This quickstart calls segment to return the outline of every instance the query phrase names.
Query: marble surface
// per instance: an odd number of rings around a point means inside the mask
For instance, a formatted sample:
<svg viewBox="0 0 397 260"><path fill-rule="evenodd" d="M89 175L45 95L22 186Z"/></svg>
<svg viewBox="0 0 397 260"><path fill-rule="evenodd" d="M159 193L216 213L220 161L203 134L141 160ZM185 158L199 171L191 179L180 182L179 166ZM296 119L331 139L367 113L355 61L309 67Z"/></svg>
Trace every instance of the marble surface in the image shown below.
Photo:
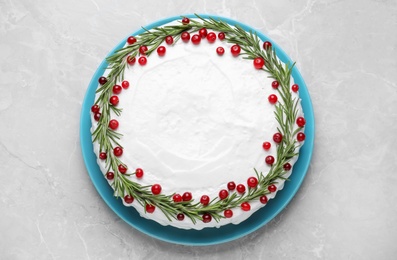
<svg viewBox="0 0 397 260"><path fill-rule="evenodd" d="M0 246L0 259L266 259L393 259L397 253L395 242L397 238L396 175L397 161L397 2L392 0L340 1L309 0L289 1L208 1L106 1L102 0L68 1L22 1L0 0ZM316 122L316 135L314 153L308 174L300 190L287 208L265 227L241 239L217 246L193 247L169 244L144 235L118 218L99 197L87 173L82 157L79 140L79 125L81 106L89 81L100 62L120 40L143 25L166 17L195 12L221 15L246 23L264 32L282 47L296 63L305 79L312 98Z"/></svg>

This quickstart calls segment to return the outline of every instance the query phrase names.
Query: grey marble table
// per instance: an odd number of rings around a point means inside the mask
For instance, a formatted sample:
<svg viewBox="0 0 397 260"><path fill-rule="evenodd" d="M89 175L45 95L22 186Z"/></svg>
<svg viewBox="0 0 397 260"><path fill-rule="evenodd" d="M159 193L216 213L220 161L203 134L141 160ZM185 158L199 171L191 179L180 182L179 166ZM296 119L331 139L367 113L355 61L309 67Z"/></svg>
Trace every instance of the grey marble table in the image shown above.
<svg viewBox="0 0 397 260"><path fill-rule="evenodd" d="M329 1L321 0L277 1L181 1L106 1L102 0L38 1L22 1L0 0L0 259L267 259L395 259L397 252L397 209L396 204L397 192L397 1ZM216 246L192 247L171 244L154 239L135 230L115 215L102 200L94 188L84 165L79 140L79 121L82 101L89 82L99 63L118 42L141 26L166 17L194 12L221 15L246 23L265 33L281 46L297 64L306 82L312 98L316 122L316 135L314 153L308 174L300 190L286 209L267 225L242 239Z"/></svg>

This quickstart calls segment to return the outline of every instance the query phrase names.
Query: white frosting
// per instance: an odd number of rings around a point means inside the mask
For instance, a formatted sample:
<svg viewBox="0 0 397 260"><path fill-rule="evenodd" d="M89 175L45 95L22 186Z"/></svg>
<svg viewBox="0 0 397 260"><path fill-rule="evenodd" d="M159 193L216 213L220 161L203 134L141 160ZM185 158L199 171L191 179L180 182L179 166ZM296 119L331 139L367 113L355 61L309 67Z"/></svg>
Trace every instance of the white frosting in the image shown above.
<svg viewBox="0 0 397 260"><path fill-rule="evenodd" d="M130 173L141 167L145 173L142 179L131 176L132 180L143 185L151 185L157 183L161 185L163 194L191 192L197 202L203 194L216 198L221 189L227 189L227 182L232 181L246 185L248 177L255 176L254 168L265 174L271 169L264 160L267 155L273 155L277 161L276 147L271 138L277 130L277 123L274 116L274 106L268 102L268 95L278 93L271 86L272 81L264 71L255 69L251 60L245 60L240 57L233 57L230 52L231 45L217 39L215 43L210 44L206 39L202 39L199 45L179 41L173 46L163 44L166 48L166 56L160 57L154 51L144 67L137 63L125 71L125 80L129 81L130 87L119 95L120 102L118 106L123 109L122 116L114 117L121 123L117 131L123 135L120 141L124 148L124 152L120 159L127 165ZM170 222L158 208L153 214L144 213L144 208L135 201L125 206L134 206L143 217L152 219L163 225L170 225L185 229L201 229L205 227L218 227L229 223L238 224L264 205L256 201L250 202L252 210L246 212L238 208L233 209L233 218L223 219L219 222L213 220L209 223L200 222L193 224L187 216L183 221L174 220ZM265 140L272 143L272 148L268 151L263 151L262 144ZM221 57L215 52L218 46L224 47L226 53ZM106 173L104 161L98 160L101 170ZM99 155L99 145L94 142L94 152ZM277 183L278 189L282 189L283 181ZM96 127L96 123L93 119L93 132ZM267 197L272 198L275 193Z"/></svg>

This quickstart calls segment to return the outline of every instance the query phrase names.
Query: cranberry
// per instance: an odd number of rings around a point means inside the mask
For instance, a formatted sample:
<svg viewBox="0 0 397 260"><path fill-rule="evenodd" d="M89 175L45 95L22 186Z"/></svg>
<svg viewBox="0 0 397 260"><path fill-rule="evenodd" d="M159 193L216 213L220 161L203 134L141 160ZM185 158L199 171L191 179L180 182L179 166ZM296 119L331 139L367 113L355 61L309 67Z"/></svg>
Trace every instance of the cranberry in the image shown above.
<svg viewBox="0 0 397 260"><path fill-rule="evenodd" d="M116 130L118 128L119 124L119 122L117 120L113 119L109 121L109 128L113 130Z"/></svg>
<svg viewBox="0 0 397 260"><path fill-rule="evenodd" d="M99 84L103 85L107 82L107 78L103 76L101 76L98 80Z"/></svg>
<svg viewBox="0 0 397 260"><path fill-rule="evenodd" d="M210 32L207 36L207 39L209 43L214 43L216 40L216 34L214 32Z"/></svg>
<svg viewBox="0 0 397 260"><path fill-rule="evenodd" d="M265 41L263 44L263 48L266 50L267 50L272 47L272 45L269 41Z"/></svg>
<svg viewBox="0 0 397 260"><path fill-rule="evenodd" d="M128 56L127 58L127 62L130 66L131 65L135 64L136 60L136 58L132 56Z"/></svg>
<svg viewBox="0 0 397 260"><path fill-rule="evenodd" d="M229 194L227 190L226 189L222 189L219 193L219 196L220 200L223 200L227 198Z"/></svg>
<svg viewBox="0 0 397 260"><path fill-rule="evenodd" d="M103 160L107 159L107 154L105 152L101 152L99 155L99 157L102 161Z"/></svg>
<svg viewBox="0 0 397 260"><path fill-rule="evenodd" d="M280 143L282 142L283 137L281 133L275 133L273 136L273 141L279 144Z"/></svg>
<svg viewBox="0 0 397 260"><path fill-rule="evenodd" d="M181 37L182 41L187 42L190 40L190 36L189 32L183 32L181 35Z"/></svg>
<svg viewBox="0 0 397 260"><path fill-rule="evenodd" d="M101 116L101 113L97 112L99 113L95 113L94 116L94 120L99 121Z"/></svg>
<svg viewBox="0 0 397 260"><path fill-rule="evenodd" d="M172 36L168 36L165 38L165 42L169 45L173 44L174 41Z"/></svg>
<svg viewBox="0 0 397 260"><path fill-rule="evenodd" d="M177 213L177 218L179 221L183 221L185 216L184 215L183 213L179 213L178 215Z"/></svg>
<svg viewBox="0 0 397 260"><path fill-rule="evenodd" d="M123 81L122 84L122 88L124 89L128 89L129 85L129 82L127 81Z"/></svg>
<svg viewBox="0 0 397 260"><path fill-rule="evenodd" d="M306 122L304 118L302 117L298 117L296 121L296 124L300 127L304 127Z"/></svg>
<svg viewBox="0 0 397 260"><path fill-rule="evenodd" d="M173 201L176 202L181 202L182 200L182 196L179 194L174 194L173 197Z"/></svg>
<svg viewBox="0 0 397 260"><path fill-rule="evenodd" d="M155 206L150 204L146 204L146 208L145 206L146 210L146 212L149 213L153 213L155 210Z"/></svg>
<svg viewBox="0 0 397 260"><path fill-rule="evenodd" d="M112 92L115 94L120 94L122 90L122 87L119 85L114 85L112 89Z"/></svg>
<svg viewBox="0 0 397 260"><path fill-rule="evenodd" d="M260 197L260 201L262 204L266 204L268 202L268 198L264 195Z"/></svg>
<svg viewBox="0 0 397 260"><path fill-rule="evenodd" d="M286 163L283 165L283 169L286 171L292 170L291 169L292 167L290 163Z"/></svg>
<svg viewBox="0 0 397 260"><path fill-rule="evenodd" d="M209 204L210 200L209 196L205 195L203 195L200 200L201 204L205 206Z"/></svg>
<svg viewBox="0 0 397 260"><path fill-rule="evenodd" d="M137 178L142 178L144 174L144 172L141 168L137 168L135 171L135 174Z"/></svg>
<svg viewBox="0 0 397 260"><path fill-rule="evenodd" d="M272 104L276 104L278 100L277 96L275 94L271 94L270 96L269 94L268 101Z"/></svg>
<svg viewBox="0 0 397 260"><path fill-rule="evenodd" d="M118 165L118 169L120 173L125 174L127 171L127 167L123 165L119 164L121 165Z"/></svg>
<svg viewBox="0 0 397 260"><path fill-rule="evenodd" d="M264 142L262 146L264 150L269 150L271 147L271 143L269 142Z"/></svg>
<svg viewBox="0 0 397 260"><path fill-rule="evenodd" d="M143 66L144 64L145 66L147 62L147 58L143 56L138 59L138 63Z"/></svg>
<svg viewBox="0 0 397 260"><path fill-rule="evenodd" d="M157 195L161 193L162 188L160 184L154 184L153 186L152 184L151 190L154 195Z"/></svg>
<svg viewBox="0 0 397 260"><path fill-rule="evenodd" d="M113 151L113 152L116 157L120 157L123 153L123 149L120 147L118 146L114 148Z"/></svg>
<svg viewBox="0 0 397 260"><path fill-rule="evenodd" d="M241 50L241 47L240 46L236 44L237 45L233 45L231 48L231 52L233 56L238 56Z"/></svg>
<svg viewBox="0 0 397 260"><path fill-rule="evenodd" d="M124 198L125 203L130 204L134 201L134 198L130 195L126 195Z"/></svg>
<svg viewBox="0 0 397 260"><path fill-rule="evenodd" d="M236 186L235 182L231 181L233 182L229 182L227 185L227 188L232 191L233 190L237 187Z"/></svg>
<svg viewBox="0 0 397 260"><path fill-rule="evenodd" d="M109 101L111 105L116 106L119 102L119 98L116 96L111 96Z"/></svg>
<svg viewBox="0 0 397 260"><path fill-rule="evenodd" d="M210 214L206 213L202 215L202 218L204 223L208 223L211 222L212 218L212 216Z"/></svg>
<svg viewBox="0 0 397 260"><path fill-rule="evenodd" d="M159 56L164 56L166 52L166 48L164 46L160 46L157 48L157 52Z"/></svg>
<svg viewBox="0 0 397 260"><path fill-rule="evenodd" d="M91 107L91 111L94 113L98 113L100 111L100 107L98 105L94 105Z"/></svg>
<svg viewBox="0 0 397 260"><path fill-rule="evenodd" d="M224 54L225 51L223 47L217 47L216 51L219 56L220 54L220 56Z"/></svg>
<svg viewBox="0 0 397 260"><path fill-rule="evenodd" d="M199 35L201 38L205 38L207 35L207 29L205 28L201 28L199 31Z"/></svg>
<svg viewBox="0 0 397 260"><path fill-rule="evenodd" d="M275 192L277 189L277 187L273 184L272 184L268 186L268 190L271 192Z"/></svg>
<svg viewBox="0 0 397 260"><path fill-rule="evenodd" d="M273 89L277 89L279 86L279 82L277 81L273 81L272 83L272 87Z"/></svg>
<svg viewBox="0 0 397 260"><path fill-rule="evenodd" d="M114 178L114 173L112 172L107 172L106 174L106 178L109 180L113 180Z"/></svg>
<svg viewBox="0 0 397 260"><path fill-rule="evenodd" d="M193 35L191 40L193 44L197 45L201 42L201 38L198 34L194 34L196 35Z"/></svg>
<svg viewBox="0 0 397 260"><path fill-rule="evenodd" d="M185 192L182 196L183 201L188 201L192 200L192 194L189 192Z"/></svg>
<svg viewBox="0 0 397 260"><path fill-rule="evenodd" d="M231 218L233 215L233 211L229 209L228 209L224 211L224 214L225 218Z"/></svg>
<svg viewBox="0 0 397 260"><path fill-rule="evenodd" d="M301 142L305 140L305 134L301 132L300 131L297 135L297 139L300 143Z"/></svg>
<svg viewBox="0 0 397 260"><path fill-rule="evenodd" d="M139 51L141 55L145 55L148 50L148 47L144 45L143 45L139 47Z"/></svg>
<svg viewBox="0 0 397 260"><path fill-rule="evenodd" d="M272 165L273 164L275 160L273 156L270 155L265 158L265 162L269 165Z"/></svg>
<svg viewBox="0 0 397 260"><path fill-rule="evenodd" d="M238 184L237 187L237 192L242 193L244 193L246 189L244 185L242 184Z"/></svg>
<svg viewBox="0 0 397 260"><path fill-rule="evenodd" d="M224 40L225 38L225 33L224 32L220 32L219 34L218 32L218 37L220 40Z"/></svg>
<svg viewBox="0 0 397 260"><path fill-rule="evenodd" d="M261 69L265 64L265 62L263 58L259 57L258 57L254 59L253 64L256 69Z"/></svg>
<svg viewBox="0 0 397 260"><path fill-rule="evenodd" d="M129 38L128 36L127 43L131 45L132 44L133 44L137 41L135 37L134 36L130 36Z"/></svg>
<svg viewBox="0 0 397 260"><path fill-rule="evenodd" d="M244 211L249 211L251 208L250 204L247 202L243 202L241 205L241 209Z"/></svg>
<svg viewBox="0 0 397 260"><path fill-rule="evenodd" d="M249 177L247 181L247 183L248 187L253 188L255 188L258 184L258 179L255 177Z"/></svg>

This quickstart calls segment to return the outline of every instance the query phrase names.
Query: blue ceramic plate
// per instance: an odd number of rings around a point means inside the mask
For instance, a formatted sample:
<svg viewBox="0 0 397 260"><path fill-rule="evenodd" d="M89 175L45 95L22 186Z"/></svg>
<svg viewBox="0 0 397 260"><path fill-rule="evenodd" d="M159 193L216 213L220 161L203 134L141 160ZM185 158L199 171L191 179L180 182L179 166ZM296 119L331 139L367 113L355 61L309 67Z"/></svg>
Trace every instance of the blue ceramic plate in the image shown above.
<svg viewBox="0 0 397 260"><path fill-rule="evenodd" d="M91 179L98 192L111 209L122 219L136 229L152 237L165 241L178 244L191 245L211 245L218 244L234 240L240 238L253 232L266 224L284 209L294 196L301 185L308 169L312 154L314 138L314 118L312 106L309 94L304 81L296 66L293 69L292 75L295 81L300 87L299 91L306 120L306 125L305 129L306 139L304 144L300 151L299 159L293 168L293 172L288 183L286 182L284 189L278 192L276 198L269 201L267 205L252 215L249 219L238 225L229 224L218 229L216 228L204 229L199 231L193 230L183 230L168 226L163 226L153 221L140 217L136 210L131 207L124 207L120 199L113 198L113 191L99 169L93 149L90 130L91 126L90 115L90 109L94 101L98 78L103 74L107 66L105 59L95 73L89 85L83 102L81 115L80 128L80 136L83 155L86 166ZM258 36L264 41L270 41L275 49L279 58L285 63L293 64L291 60L280 47L263 34L248 26L236 21L226 18L210 15L216 19L220 19L232 25L238 25L248 31L256 32ZM164 19L146 26L147 29L151 29L181 18L181 16ZM125 45L126 39L123 39L111 52L111 53ZM133 36L143 32L142 29L135 32ZM200 15L204 18L209 18L209 15ZM187 15L187 17L194 17L194 15Z"/></svg>

